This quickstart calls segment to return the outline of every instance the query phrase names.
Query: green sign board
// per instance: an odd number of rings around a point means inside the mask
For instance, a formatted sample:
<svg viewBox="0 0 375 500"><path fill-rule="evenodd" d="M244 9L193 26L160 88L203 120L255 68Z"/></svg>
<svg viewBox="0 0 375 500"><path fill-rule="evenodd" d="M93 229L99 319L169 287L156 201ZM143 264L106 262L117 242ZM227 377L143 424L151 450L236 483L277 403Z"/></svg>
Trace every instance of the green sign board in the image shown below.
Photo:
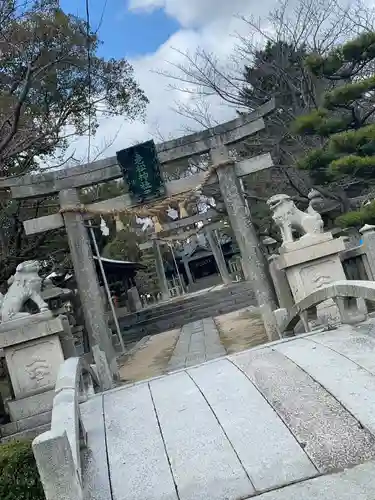
<svg viewBox="0 0 375 500"><path fill-rule="evenodd" d="M160 172L160 164L158 159L154 141L151 140L117 152L117 160L122 169L123 175L125 180L128 184L130 193L135 201L141 203L163 196L165 192L164 182Z"/></svg>

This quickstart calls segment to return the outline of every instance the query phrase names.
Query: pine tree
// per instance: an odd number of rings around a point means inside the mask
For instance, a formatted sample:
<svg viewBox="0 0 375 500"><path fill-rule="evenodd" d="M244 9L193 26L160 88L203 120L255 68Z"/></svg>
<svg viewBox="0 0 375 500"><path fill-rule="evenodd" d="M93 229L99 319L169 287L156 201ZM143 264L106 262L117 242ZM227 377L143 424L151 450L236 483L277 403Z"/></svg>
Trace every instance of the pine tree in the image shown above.
<svg viewBox="0 0 375 500"><path fill-rule="evenodd" d="M288 165L295 156L299 156L311 144L315 144L308 136L302 141L291 132L290 126L296 117L313 109L317 98L316 93L320 90L315 88L309 73L305 68L304 61L308 54L304 45L298 46L282 41L273 42L268 41L264 47L254 53L254 58L251 65L245 65L244 78L246 83L239 94L244 106L254 109L268 101L272 98L276 99L277 111L266 118L266 129L261 135L248 140L249 147L254 155L254 147L257 153L270 152L276 164Z"/></svg>
<svg viewBox="0 0 375 500"><path fill-rule="evenodd" d="M256 51L251 65L245 65L244 77L246 84L244 88L240 93L245 106L252 108L262 105L273 97L276 98L278 105L294 111L302 107L307 104L313 105L312 99L313 97L309 76L304 69L303 62L307 55L305 47L302 45L298 47L289 43L281 41L274 42L268 41L262 50Z"/></svg>
<svg viewBox="0 0 375 500"><path fill-rule="evenodd" d="M367 32L334 50L326 57L311 55L306 58L306 66L317 80L331 81L332 88L324 93L319 108L297 119L293 127L295 132L303 135L314 136L321 140L321 147L312 150L297 163L300 168L307 169L320 184L326 184L347 177L364 179L375 184L375 107L374 103L375 79L374 71L375 55L375 32ZM375 221L375 206L370 205L360 211L345 214L339 217L338 223L345 226L352 225L356 226Z"/></svg>

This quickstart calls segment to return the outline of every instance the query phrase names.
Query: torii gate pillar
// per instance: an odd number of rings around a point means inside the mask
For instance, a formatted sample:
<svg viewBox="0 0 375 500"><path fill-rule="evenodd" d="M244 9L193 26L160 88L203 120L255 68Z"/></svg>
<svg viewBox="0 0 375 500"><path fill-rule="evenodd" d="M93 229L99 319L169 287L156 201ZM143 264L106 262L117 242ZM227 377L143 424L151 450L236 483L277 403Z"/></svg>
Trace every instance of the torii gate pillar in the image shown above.
<svg viewBox="0 0 375 500"><path fill-rule="evenodd" d="M159 241L155 239L153 242L153 248L155 260L156 270L161 293L163 301L168 300L170 297L167 280L165 274L164 266L160 246Z"/></svg>
<svg viewBox="0 0 375 500"><path fill-rule="evenodd" d="M207 229L204 233L211 248L219 273L224 284L229 284L233 282L230 275L221 249L216 237L210 229Z"/></svg>
<svg viewBox="0 0 375 500"><path fill-rule="evenodd" d="M89 236L81 213L72 211L65 211L63 216L76 278L91 348L103 390L107 390L111 388L118 372L116 358L110 337L111 333L107 323L96 272L94 264ZM81 206L77 190L73 188L60 191L59 196L61 208L67 209Z"/></svg>
<svg viewBox="0 0 375 500"><path fill-rule="evenodd" d="M267 266L262 252L259 245L259 240L252 223L251 216L242 191L239 179L236 174L234 164L229 164L220 167L216 170L220 188L227 210L231 225L235 235L241 254L245 279L251 282L253 287L268 337L270 341L280 339L273 310L277 309L275 298L267 270ZM217 165L230 160L228 150L226 146L219 146L211 150L211 156L213 163Z"/></svg>

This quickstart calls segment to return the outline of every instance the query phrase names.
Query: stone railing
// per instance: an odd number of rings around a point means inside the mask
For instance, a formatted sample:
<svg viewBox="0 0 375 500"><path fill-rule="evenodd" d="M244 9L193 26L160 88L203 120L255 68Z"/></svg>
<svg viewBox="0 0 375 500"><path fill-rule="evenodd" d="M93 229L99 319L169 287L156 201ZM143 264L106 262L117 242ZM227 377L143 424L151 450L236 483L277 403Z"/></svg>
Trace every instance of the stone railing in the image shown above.
<svg viewBox="0 0 375 500"><path fill-rule="evenodd" d="M93 387L99 385L95 372L80 358L70 358L61 365L56 384L52 413L51 430L42 434L34 439L32 446L39 473L47 500L83 500L81 457L81 447L86 445L86 434L81 420L79 404L84 401L95 392Z"/></svg>
<svg viewBox="0 0 375 500"><path fill-rule="evenodd" d="M309 295L289 309L279 309L275 311L279 329L281 336L285 336L285 332L292 332L300 320L306 323L304 313L310 309L329 299L336 299L340 314L342 323L346 323L350 322L350 318L344 304L344 299L353 298L364 301L365 300L375 302L375 281L360 281L349 280L345 281L338 281L329 285L322 287ZM365 319L365 315L362 313L362 319Z"/></svg>

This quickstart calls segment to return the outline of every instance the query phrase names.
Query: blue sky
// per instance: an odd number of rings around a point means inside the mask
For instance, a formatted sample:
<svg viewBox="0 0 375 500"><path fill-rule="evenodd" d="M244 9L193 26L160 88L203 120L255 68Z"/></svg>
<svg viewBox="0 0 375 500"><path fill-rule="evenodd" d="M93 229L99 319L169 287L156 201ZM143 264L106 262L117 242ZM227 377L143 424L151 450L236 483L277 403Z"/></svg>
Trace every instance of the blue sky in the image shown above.
<svg viewBox="0 0 375 500"><path fill-rule="evenodd" d="M213 52L220 61L226 63L233 50L235 39L232 34L240 31L244 23L233 16L238 13L246 14L252 11L253 0L90 0L91 25L95 29L103 18L99 32L99 37L103 43L100 48L100 55L106 58L126 58L134 68L134 77L149 99L145 120L129 121L126 116L102 117L99 121L99 127L91 142L92 155L110 156L120 149L152 138L157 142L184 135L193 129L202 128L202 123L175 112L180 103L194 106L194 93L186 91L186 84L181 84L183 90L172 87L179 81L167 79L163 74L178 71L178 66L186 62L184 54L194 54L198 47L208 52ZM210 114L217 124L235 117L235 110L224 104L218 96L213 95L207 101L210 108ZM85 19L85 0L60 0L60 5L66 11ZM71 142L69 153L74 153L76 158L87 158L87 138L78 137Z"/></svg>
<svg viewBox="0 0 375 500"><path fill-rule="evenodd" d="M167 15L163 9L158 9L151 11L142 11L132 12L128 10L128 0L122 0L101 0L90 0L90 10L91 24L95 30L103 16L103 20L100 27L99 35L103 43L100 49L100 54L105 57L125 58L136 58L146 54L155 52L160 45L167 41L172 34L178 31L180 27L177 21ZM85 0L61 0L61 5L64 10L85 18Z"/></svg>

